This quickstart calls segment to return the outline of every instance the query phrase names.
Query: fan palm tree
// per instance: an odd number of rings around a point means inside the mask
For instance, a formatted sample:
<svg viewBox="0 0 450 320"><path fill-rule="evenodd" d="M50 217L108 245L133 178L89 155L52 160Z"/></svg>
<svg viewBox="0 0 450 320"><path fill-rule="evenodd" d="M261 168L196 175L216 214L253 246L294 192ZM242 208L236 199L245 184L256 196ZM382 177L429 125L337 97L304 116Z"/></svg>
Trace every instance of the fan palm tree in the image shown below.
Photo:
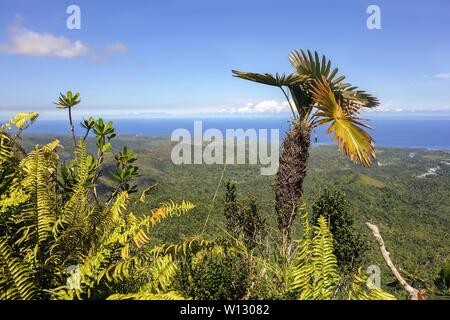
<svg viewBox="0 0 450 320"><path fill-rule="evenodd" d="M292 113L291 125L282 145L276 184L276 211L278 218L278 226L283 236L283 243L288 250L290 244L292 224L297 213L306 172L312 131L318 126L329 125L327 135L333 135L333 140L337 142L339 148L354 162L368 167L375 157L374 142L372 138L364 128L370 128L358 115L361 108L366 107L371 108L380 105L377 98L344 81L345 76L338 76L338 68L331 68L331 62L323 55L321 59L316 51L313 55L310 51L296 50L288 55L294 72L288 75L282 74L264 74L236 71L232 71L235 77L272 86L279 87L287 100Z"/></svg>

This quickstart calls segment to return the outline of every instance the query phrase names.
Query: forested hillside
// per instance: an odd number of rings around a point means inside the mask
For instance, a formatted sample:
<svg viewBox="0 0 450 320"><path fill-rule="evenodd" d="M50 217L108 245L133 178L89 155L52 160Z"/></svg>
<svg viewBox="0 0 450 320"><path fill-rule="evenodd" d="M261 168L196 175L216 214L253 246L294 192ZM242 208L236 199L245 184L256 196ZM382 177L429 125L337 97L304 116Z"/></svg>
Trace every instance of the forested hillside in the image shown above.
<svg viewBox="0 0 450 320"><path fill-rule="evenodd" d="M368 169L353 164L337 151L334 146L320 146L312 148L309 169L310 173L306 179L305 193L310 205L325 187L345 192L352 208L358 230L365 235L370 244L366 265L376 264L386 271L386 282L392 277L385 267L376 245L364 223L368 221L378 224L395 262L407 273L420 278L432 277L438 270L449 255L450 239L448 231L450 227L450 208L447 203L450 198L450 152L419 149L404 149L382 148L377 149L377 161ZM225 182L231 179L236 180L239 198L254 195L271 227L271 231L276 233L276 217L274 212L273 177L260 175L257 165L230 165L225 170L218 196L210 210L212 199L222 174L223 165L173 165L170 159L171 145L168 138L132 137L117 137L114 147L114 152L126 145L137 153L141 176L137 180L141 187L159 184L156 192L143 204L139 204L135 211L144 213L156 205L169 199L176 201L187 200L194 202L197 206L190 215L180 217L177 223L162 223L157 236L166 241L177 241L196 234L203 229L208 212L212 212L205 233L213 239L225 228L225 218L223 212L223 201L225 190ZM56 137L48 136L27 136L23 139L28 149L37 144L42 144ZM431 168L439 167L435 174L423 175ZM68 137L59 137L65 145L70 141ZM64 150L62 155L70 158L70 150ZM300 221L297 221L296 233L301 232ZM108 185L108 181L103 178L103 184ZM93 140L88 143L93 149ZM110 157L107 162L113 164Z"/></svg>

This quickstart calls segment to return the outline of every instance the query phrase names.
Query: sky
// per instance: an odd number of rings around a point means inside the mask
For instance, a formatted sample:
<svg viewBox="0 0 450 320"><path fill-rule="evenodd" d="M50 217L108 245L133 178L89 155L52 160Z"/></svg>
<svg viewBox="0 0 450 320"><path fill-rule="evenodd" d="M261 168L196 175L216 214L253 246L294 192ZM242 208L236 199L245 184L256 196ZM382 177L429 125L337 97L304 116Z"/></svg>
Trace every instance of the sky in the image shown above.
<svg viewBox="0 0 450 320"><path fill-rule="evenodd" d="M109 115L123 117L140 117L160 115L231 114L270 114L287 112L286 102L278 89L232 78L231 69L258 72L291 72L288 55L292 49L312 49L329 57L351 83L379 97L381 104L377 111L389 112L422 111L450 111L450 0L411 1L351 0L332 1L272 0L226 0L105 1L63 0L0 0L0 116L23 111L38 111L45 117L66 116L51 103L57 100L59 92L80 91L82 100L76 114ZM81 11L81 29L67 29L67 7L77 5ZM367 26L369 4L380 7L381 29L370 30Z"/></svg>

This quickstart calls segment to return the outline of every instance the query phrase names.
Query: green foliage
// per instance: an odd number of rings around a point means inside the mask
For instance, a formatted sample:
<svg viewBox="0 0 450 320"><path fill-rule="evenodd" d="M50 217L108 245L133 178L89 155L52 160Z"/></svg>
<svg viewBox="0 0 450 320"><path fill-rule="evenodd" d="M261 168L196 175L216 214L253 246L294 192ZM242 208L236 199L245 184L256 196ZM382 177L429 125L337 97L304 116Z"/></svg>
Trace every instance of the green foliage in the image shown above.
<svg viewBox="0 0 450 320"><path fill-rule="evenodd" d="M58 102L55 102L58 108L62 109L71 108L77 105L81 102L79 93L74 94L70 91L68 91L65 95L61 93Z"/></svg>
<svg viewBox="0 0 450 320"><path fill-rule="evenodd" d="M257 255L244 249L244 246L238 246L240 252L244 255L250 270L249 279L250 284L246 295L251 298L317 300L325 300L336 299L343 296L350 298L357 298L375 300L393 299L396 298L380 289L368 289L362 276L355 278L349 290L340 286L340 276L333 246L333 236L329 228L327 221L324 217L319 217L315 226L310 226L310 217L305 203L301 203L300 210L302 221L303 236L296 244L292 252L285 252L283 247L276 253L274 257Z"/></svg>
<svg viewBox="0 0 450 320"><path fill-rule="evenodd" d="M224 215L226 219L228 232L235 238L239 238L240 234L239 217L239 206L237 197L236 184L234 181L228 181L225 186L226 190L224 202Z"/></svg>
<svg viewBox="0 0 450 320"><path fill-rule="evenodd" d="M438 294L441 295L445 296L450 297L450 260L445 261L445 262L443 266L434 279L434 283L438 291Z"/></svg>
<svg viewBox="0 0 450 320"><path fill-rule="evenodd" d="M28 300L37 297L37 292L34 281L34 276L32 271L28 265L13 255L11 248L6 241L2 239L0 242L0 275L2 276L0 279L0 300Z"/></svg>
<svg viewBox="0 0 450 320"><path fill-rule="evenodd" d="M139 168L133 164L137 159L136 154L132 151L127 149L125 146L119 153L114 156L116 164L114 172L110 172L110 174L114 180L118 187L116 192L125 191L129 193L129 194L137 192L137 185L130 185L130 182L139 175L138 172Z"/></svg>
<svg viewBox="0 0 450 320"><path fill-rule="evenodd" d="M318 225L318 219L323 216L328 222L330 226L330 230L333 235L333 240L334 253L337 259L338 265L343 272L352 272L357 270L360 266L364 258L364 254L368 250L368 246L359 233L355 230L354 223L354 218L350 204L345 193L339 191L335 191L325 188L314 202L312 208L313 212L312 219L313 224Z"/></svg>
<svg viewBox="0 0 450 320"><path fill-rule="evenodd" d="M74 94L70 91L68 91L65 95L61 93L58 102L53 103L60 109L67 109L68 111L69 123L72 136L72 145L75 152L76 145L77 145L75 129L72 118L72 108L79 104L81 102L79 93Z"/></svg>
<svg viewBox="0 0 450 320"><path fill-rule="evenodd" d="M287 248L291 246L293 224L298 210L297 205L303 192L303 184L305 179L311 143L310 139L312 130L319 126L329 125L326 134L333 135L333 141L337 142L338 148L346 154L353 162L367 167L371 165L376 156L373 139L364 128L370 128L358 115L361 108L366 107L370 108L379 105L379 101L369 94L348 83L344 83L345 76L337 76L338 68L331 69L331 61L324 56L320 59L319 54L314 51L314 57L311 51L295 50L290 53L289 58L294 72L289 75L282 75L260 74L232 70L233 75L238 78L277 87L282 91L291 109L293 118L290 128L282 143L275 191L276 211L279 222L278 226L282 234L283 245Z"/></svg>
<svg viewBox="0 0 450 320"><path fill-rule="evenodd" d="M110 144L116 133L111 124L89 118L85 122L86 138L78 141L73 153L65 153L58 140L25 153L6 127L1 128L0 170L8 177L8 183L1 183L0 196L0 299L7 299L243 299L334 299L342 297L353 299L391 299L395 297L379 289L367 289L366 279L359 274L355 278L349 290L338 285L344 274L338 268L336 253L332 218L339 212L347 212L344 199L332 194L317 201L312 227L304 202L300 210L302 218L301 238L290 248L278 247L280 234L272 233L266 242L273 241L263 250L253 250L262 248L259 233L266 219L270 222L270 201L263 196L260 203L251 198L239 202L234 185L228 184L224 202L225 218L218 204L213 213L229 221L229 231L236 230L240 236L224 241L214 240L223 235L218 233L211 241L199 237L189 237L176 229L189 226L182 216L194 209L194 204L179 199L179 203L168 201L167 195L185 197L191 191L198 192L191 177L197 175L185 168L177 172L175 181L181 189L172 193L163 188L164 196L145 197L154 187L147 188L134 199L130 194L134 185L154 185L154 181L134 182L142 177L141 165L146 165L133 152L121 145ZM175 244L160 243L162 233L159 227L169 227L169 232L184 239ZM373 188L387 188L373 179L352 180L347 171L346 178L362 189L369 182ZM170 166L157 152L154 156L162 173ZM250 170L242 175L249 182L256 181ZM262 180L252 184L251 191L258 193ZM323 208L332 208L325 216L315 215ZM163 223L171 217L180 217L179 223ZM171 183L171 175L163 175L158 180ZM204 191L208 192L208 179L201 181ZM149 201L158 203L155 209L147 209ZM90 144L89 131L95 134L94 144ZM103 172L113 171L108 181ZM189 188L183 188L182 182L189 182ZM189 221L194 227L198 217ZM65 154L63 163L58 158ZM441 272L439 280L447 273Z"/></svg>
<svg viewBox="0 0 450 320"><path fill-rule="evenodd" d="M306 208L306 204L303 204L300 209L303 222L303 238L299 243L296 252L288 269L289 271L288 277L291 278L288 289L290 293L295 292L299 299L306 300L329 299L333 297L335 287L339 280L336 257L333 253L333 237L328 227L327 220L323 217L319 217L317 224L312 231L313 235L311 237L311 228L309 224L309 216Z"/></svg>
<svg viewBox="0 0 450 320"><path fill-rule="evenodd" d="M171 292L163 293L149 293L143 292L132 294L115 294L110 296L107 300L185 300L185 297L176 292L170 291Z"/></svg>
<svg viewBox="0 0 450 320"><path fill-rule="evenodd" d="M334 134L333 138L338 144L339 150L343 151L353 162L366 166L370 165L375 157L373 138L362 128L371 128L358 117L359 110L364 107L372 108L379 105L378 99L350 84L344 82L346 76L338 76L338 68L331 68L331 61L324 56L320 58L317 52L295 50L290 53L289 58L294 72L289 75L282 75L260 74L232 70L234 76L243 79L268 85L279 87L288 101L292 112L294 120L298 119L312 128L323 125L329 125L327 135ZM291 92L292 100L288 96L287 92Z"/></svg>
<svg viewBox="0 0 450 320"><path fill-rule="evenodd" d="M101 118L94 122L93 127L93 131L95 134L95 138L97 143L96 145L100 153L104 154L108 154L109 150L111 149L111 145L110 141L117 136L113 127L111 121L105 123Z"/></svg>
<svg viewBox="0 0 450 320"><path fill-rule="evenodd" d="M238 201L235 182L231 181L226 183L226 192L224 202L224 212L227 222L227 230L231 236L237 239L242 239L247 248L252 249L261 244L266 235L265 221L261 214L260 208L257 203L255 198L253 197L243 201Z"/></svg>
<svg viewBox="0 0 450 320"><path fill-rule="evenodd" d="M390 294L379 288L375 287L369 289L367 285L367 279L362 273L360 269L359 272L355 273L353 282L348 296L349 300L396 300L396 297Z"/></svg>
<svg viewBox="0 0 450 320"><path fill-rule="evenodd" d="M311 149L311 155L304 193L307 203L312 205L321 189L341 190L346 193L348 201L351 205L357 231L367 232L364 222L372 221L382 228L385 241L403 275L408 272L429 280L431 286L437 270L441 269L447 256L450 243L448 228L450 221L450 208L445 200L450 197L450 167L443 165L436 176L422 179L416 177L448 157L448 152L434 150L378 148L378 159L381 165L368 168L355 166L331 146L320 146ZM211 199L211 190L215 190L223 166L213 165L177 166L170 163L171 144L169 139L144 137L119 137L114 140L112 151L114 155L125 146L137 152L140 176L134 181L142 188L158 183L158 188L145 197L145 202L130 202L131 210L138 216L149 212L148 208L157 206L170 199L180 203L186 198L192 200L197 206L189 215L181 215L173 224L171 219L163 221L152 230L152 238L164 243L181 243L196 236L206 217ZM279 265L278 251L273 241L279 238L273 200L273 177L261 176L257 165L234 165L227 168L224 179L239 181L238 188L240 200L258 194L258 203L261 207L261 213L267 224L268 239L271 243L269 249L270 260ZM274 286L271 277L260 276L264 268L252 271L252 276L260 281L252 281L250 290L253 298L286 299ZM210 220L210 225L203 236L211 240L222 236L226 225L223 201L216 201ZM374 240L370 238L370 246L366 254L366 261L382 267L383 283L393 281ZM35 144L43 144L50 137L25 135L23 139L27 150L31 150ZM294 223L293 239L300 239L302 235L301 218ZM108 192L112 187L100 179L97 185L100 194ZM340 278L346 278L346 289L351 285L353 277L340 270ZM73 156L68 148L59 150L61 158L66 160ZM104 164L107 168L114 169L114 157L106 157ZM89 153L96 152L94 140L87 139ZM57 137L64 145L71 142L68 137ZM396 295L396 289L392 287L383 287ZM346 291L336 298L347 298ZM427 292L427 298L436 297ZM410 157L411 152L415 152L415 158ZM269 259L265 255L259 259ZM412 283L407 279L416 288L418 283Z"/></svg>
<svg viewBox="0 0 450 320"><path fill-rule="evenodd" d="M128 192L119 189L99 204L94 198L92 181L99 169L81 139L75 151L75 158L59 166L58 151L61 143L57 140L40 148L36 147L21 160L13 181L2 196L2 227L0 237L0 291L3 299L179 299L190 297L196 299L247 299L252 298L335 299L340 277L337 271L337 260L333 253L333 237L323 216L311 229L306 204L302 205L303 236L291 253L282 250L269 252L254 250L255 235L262 227L262 218L254 200L239 201L232 183L228 184L225 205L241 235L236 239L219 242L197 238L174 245L157 245L151 235L155 227L170 217L180 216L195 208L190 202L164 202L150 212L137 215L129 210L130 197ZM137 161L135 154L123 149L114 158L119 169ZM364 298L376 299L387 298L382 294L369 293ZM140 198L145 201L146 188ZM65 179L59 173L63 167ZM352 298L359 294L355 288Z"/></svg>
<svg viewBox="0 0 450 320"><path fill-rule="evenodd" d="M208 249L203 249L194 254L182 258L180 264L180 271L176 277L175 288L180 292L195 299L208 300L241 299L244 297L248 283L248 268L242 255L238 253L231 247L218 245Z"/></svg>
<svg viewBox="0 0 450 320"><path fill-rule="evenodd" d="M4 193L14 179L21 159L25 156L25 151L19 142L22 131L29 127L38 118L38 114L34 112L21 112L9 120L5 125L0 125L0 201L5 197ZM15 132L11 131L15 129Z"/></svg>
<svg viewBox="0 0 450 320"><path fill-rule="evenodd" d="M181 296L168 289L178 268L170 253L150 244L151 240L150 233L155 226L165 219L187 213L195 207L192 203L184 201L180 204L169 202L163 203L149 213L137 216L128 209L130 199L127 186L136 175L137 167L130 165L137 160L135 154L125 149L116 155L117 169L132 172L114 186L114 190L102 203L94 192L93 179L99 175L101 161L94 162L93 157L87 154L85 143L81 139L74 151L74 159L59 166L58 150L62 145L56 140L42 147L37 146L21 160L13 151L13 143L17 143L4 132L2 126L1 169L10 179L2 187L0 198L0 299L103 299L113 294L112 298L124 297L128 299L151 296L172 298ZM110 123L95 132L103 137L99 141L110 140L115 132ZM100 157L105 154L105 145L98 145ZM23 128L23 117L15 117L11 123L18 121ZM130 295L128 290L136 292L136 296Z"/></svg>
<svg viewBox="0 0 450 320"><path fill-rule="evenodd" d="M4 130L3 125L0 129L0 189L2 196L0 199L4 198L3 192L8 187L12 180L17 169L18 161L12 161L16 159L14 149L14 141Z"/></svg>

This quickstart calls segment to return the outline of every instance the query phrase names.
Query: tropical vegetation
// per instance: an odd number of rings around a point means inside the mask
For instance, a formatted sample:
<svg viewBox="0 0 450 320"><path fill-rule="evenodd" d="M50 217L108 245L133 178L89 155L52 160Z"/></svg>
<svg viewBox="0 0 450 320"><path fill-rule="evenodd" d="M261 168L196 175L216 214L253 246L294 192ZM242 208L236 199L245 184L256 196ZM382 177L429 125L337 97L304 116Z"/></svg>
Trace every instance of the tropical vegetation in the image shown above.
<svg viewBox="0 0 450 320"><path fill-rule="evenodd" d="M166 192L161 198L165 180L149 178L140 157L143 151L131 150L129 140L120 140L112 122L90 117L76 126L73 115L81 103L81 94L69 92L58 97L57 107L67 111L70 137L29 144L36 137L24 137L22 133L39 118L36 112L20 112L0 127L0 300L63 300L108 299L113 300L252 299L327 300L331 299L370 300L408 298L423 299L427 294L444 298L449 296L450 279L449 262L445 262L431 280L395 268L378 227L368 223L376 242L372 245L395 278L392 287L379 285L363 271L370 246L367 236L373 236L357 227L355 214L345 192L325 187L318 194L306 195L304 187L311 149L311 135L317 126L329 125L328 133L333 134L338 146L354 163L368 167L376 157L372 138L364 128L368 127L357 114L362 108L378 106L378 99L345 82L327 59L309 51L293 51L289 57L295 72L287 76L233 71L237 77L279 87L287 99L292 112L291 128L283 142L279 168L274 186L275 200L255 196L256 184L251 193L243 192L239 176L224 180L226 167L210 169L221 173L213 188L205 178L201 183L212 199L184 199L190 193L183 190ZM357 166L345 171L346 185L354 185L359 189L364 183L380 189L385 187L383 182L364 174L357 173L358 181L350 179ZM196 231L183 234L173 232L176 226L186 221L184 216L190 217L190 224ZM210 229L212 216L221 215L223 222ZM162 165L166 161L158 154L149 154ZM196 172L189 172L191 189ZM198 207L203 209L202 219L198 219Z"/></svg>

